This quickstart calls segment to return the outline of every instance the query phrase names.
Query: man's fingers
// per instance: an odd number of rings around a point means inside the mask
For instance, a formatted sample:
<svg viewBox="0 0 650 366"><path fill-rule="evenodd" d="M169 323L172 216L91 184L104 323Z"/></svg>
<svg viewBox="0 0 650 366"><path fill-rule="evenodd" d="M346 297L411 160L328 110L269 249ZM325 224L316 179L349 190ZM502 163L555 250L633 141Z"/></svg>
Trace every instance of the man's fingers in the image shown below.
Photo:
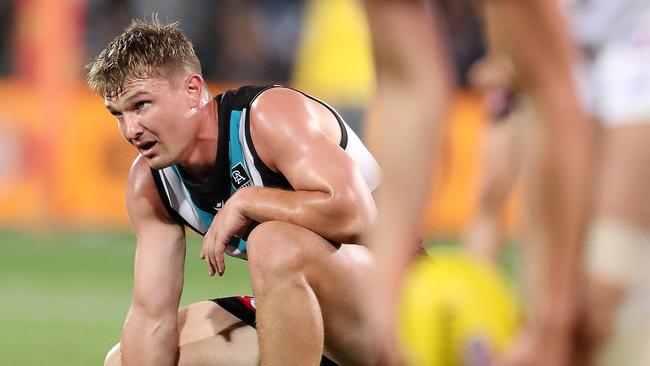
<svg viewBox="0 0 650 366"><path fill-rule="evenodd" d="M208 272L211 277L218 273L221 277L225 271L225 265L224 252L225 244L222 239L220 239L218 234L212 236L212 232L209 229L205 236L204 242L201 250L200 257L202 259L207 259L209 265Z"/></svg>
<svg viewBox="0 0 650 366"><path fill-rule="evenodd" d="M207 258L208 269L208 273L211 277L215 274L216 270L216 262L212 256L209 243L213 241L212 235L210 235L210 230L206 234L200 255L201 259L206 260Z"/></svg>
<svg viewBox="0 0 650 366"><path fill-rule="evenodd" d="M225 266L224 255L223 251L220 250L217 254L216 261L217 259L217 267L219 274L219 276L222 276L225 271Z"/></svg>
<svg viewBox="0 0 650 366"><path fill-rule="evenodd" d="M204 236L204 240L201 248L200 255L200 259L205 261L206 257L208 244L211 236L211 232L209 229Z"/></svg>
<svg viewBox="0 0 650 366"><path fill-rule="evenodd" d="M209 264L208 272L210 276L213 276L216 272L217 267L216 264L216 259L215 259L213 254L209 253L208 254L207 256Z"/></svg>
<svg viewBox="0 0 650 366"><path fill-rule="evenodd" d="M218 268L217 265L217 261L215 256L214 245L211 245L207 251L207 255L209 259L210 263L210 267L209 274L210 276L214 276L217 272Z"/></svg>
<svg viewBox="0 0 650 366"><path fill-rule="evenodd" d="M214 256L215 264L215 269L217 273L218 271L219 276L223 275L225 270L224 255L224 245L223 238L220 238L218 234L214 237L214 245L211 251Z"/></svg>

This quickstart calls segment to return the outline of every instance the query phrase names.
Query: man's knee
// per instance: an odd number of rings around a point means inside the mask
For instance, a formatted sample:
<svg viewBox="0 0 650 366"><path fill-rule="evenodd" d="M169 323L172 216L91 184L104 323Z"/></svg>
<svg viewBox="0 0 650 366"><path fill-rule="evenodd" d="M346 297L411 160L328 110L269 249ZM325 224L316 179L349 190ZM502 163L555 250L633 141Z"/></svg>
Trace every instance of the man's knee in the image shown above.
<svg viewBox="0 0 650 366"><path fill-rule="evenodd" d="M120 351L120 343L118 343L109 350L105 358L104 365L105 366L120 366L121 364Z"/></svg>
<svg viewBox="0 0 650 366"><path fill-rule="evenodd" d="M249 267L252 280L259 282L271 278L290 278L294 275L303 273L310 260L310 256L303 240L308 240L300 230L306 230L291 224L274 221L259 224L250 234L247 241Z"/></svg>

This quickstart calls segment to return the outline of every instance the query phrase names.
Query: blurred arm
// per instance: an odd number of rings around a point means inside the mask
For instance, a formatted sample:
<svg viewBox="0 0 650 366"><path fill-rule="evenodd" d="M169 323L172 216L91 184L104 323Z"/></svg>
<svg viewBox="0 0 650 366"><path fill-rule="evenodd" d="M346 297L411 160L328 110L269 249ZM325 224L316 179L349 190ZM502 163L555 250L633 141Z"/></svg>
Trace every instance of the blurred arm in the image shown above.
<svg viewBox="0 0 650 366"><path fill-rule="evenodd" d="M137 158L131 169L128 180L126 194L127 210L137 238L137 246L135 258L134 286L132 303L124 325L121 343L122 365L151 365L160 366L177 364L178 332L178 309L183 283L183 274L185 251L185 238L183 228L172 221L165 209L157 192L148 166L144 159Z"/></svg>

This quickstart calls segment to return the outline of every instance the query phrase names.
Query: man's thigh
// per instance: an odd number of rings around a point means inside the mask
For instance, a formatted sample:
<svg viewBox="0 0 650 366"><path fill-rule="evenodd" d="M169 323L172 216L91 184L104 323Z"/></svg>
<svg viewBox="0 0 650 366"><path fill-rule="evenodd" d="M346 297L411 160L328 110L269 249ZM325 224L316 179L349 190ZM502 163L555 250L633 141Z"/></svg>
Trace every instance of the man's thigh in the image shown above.
<svg viewBox="0 0 650 366"><path fill-rule="evenodd" d="M624 220L646 230L650 230L650 118L648 123L631 124L619 127L605 129L599 171L599 188L596 199L596 208L600 215Z"/></svg>
<svg viewBox="0 0 650 366"><path fill-rule="evenodd" d="M204 301L187 306L179 311L179 325L180 329L179 340L179 365L259 365L259 359L257 333L255 329L240 319L212 301Z"/></svg>
<svg viewBox="0 0 650 366"><path fill-rule="evenodd" d="M368 249L359 245L342 245L338 247L312 231L293 224L278 222L260 224L249 237L249 261L251 265L265 265L261 262L279 260L278 255L298 258L286 260L288 266L296 266L301 268L309 285L315 293L322 314L325 338L325 355L333 355L343 364L362 364L374 354L370 337L366 292L368 288L366 281L374 261ZM258 242L252 244L251 239Z"/></svg>
<svg viewBox="0 0 650 366"><path fill-rule="evenodd" d="M369 271L373 263L368 249L362 246L344 244L332 255L327 259L327 270L313 275L312 280L320 303L324 324L326 353L331 352L335 354L348 354L349 349L355 349L358 353L351 356L360 356L360 360L350 360L352 364L364 364L364 361L370 359L374 353L371 340L371 331L369 327L368 295L366 291L371 287L367 285Z"/></svg>
<svg viewBox="0 0 650 366"><path fill-rule="evenodd" d="M259 365L259 356L256 330L212 301L204 301L187 306L179 311L179 358L178 365L183 366L215 365L254 366ZM117 366L121 364L119 343L108 354L105 361L106 366Z"/></svg>

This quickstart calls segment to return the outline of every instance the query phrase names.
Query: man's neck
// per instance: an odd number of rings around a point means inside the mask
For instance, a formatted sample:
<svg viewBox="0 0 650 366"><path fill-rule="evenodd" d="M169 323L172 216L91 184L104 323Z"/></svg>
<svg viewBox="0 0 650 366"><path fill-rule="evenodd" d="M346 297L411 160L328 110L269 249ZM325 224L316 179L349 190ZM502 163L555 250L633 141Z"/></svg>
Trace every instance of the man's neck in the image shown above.
<svg viewBox="0 0 650 366"><path fill-rule="evenodd" d="M218 128L218 122L217 103L213 97L208 102L200 107L195 117L200 119L200 125L192 151L187 159L180 164L185 172L198 181L206 180L210 175L216 160L219 133Z"/></svg>

